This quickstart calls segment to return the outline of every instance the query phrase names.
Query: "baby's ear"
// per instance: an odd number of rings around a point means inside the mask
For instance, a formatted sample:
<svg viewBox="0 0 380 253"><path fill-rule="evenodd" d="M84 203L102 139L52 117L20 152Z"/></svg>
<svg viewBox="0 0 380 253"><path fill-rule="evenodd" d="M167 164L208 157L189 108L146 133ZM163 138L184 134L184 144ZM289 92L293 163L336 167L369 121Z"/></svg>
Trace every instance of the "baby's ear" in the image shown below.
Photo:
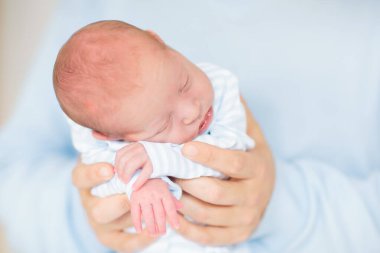
<svg viewBox="0 0 380 253"><path fill-rule="evenodd" d="M95 139L102 140L110 140L107 136L95 130L92 130L92 134Z"/></svg>

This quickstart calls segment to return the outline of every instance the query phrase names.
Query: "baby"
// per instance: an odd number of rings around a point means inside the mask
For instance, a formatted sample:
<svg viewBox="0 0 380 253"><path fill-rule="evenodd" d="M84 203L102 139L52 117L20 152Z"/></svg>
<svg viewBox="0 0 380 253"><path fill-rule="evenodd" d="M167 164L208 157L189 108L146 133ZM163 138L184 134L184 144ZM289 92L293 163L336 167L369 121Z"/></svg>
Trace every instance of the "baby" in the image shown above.
<svg viewBox="0 0 380 253"><path fill-rule="evenodd" d="M101 21L86 26L73 34L60 50L54 68L53 79L56 95L63 110L70 120L74 145L82 156L82 161L86 163L107 162L114 164L116 174L112 180L93 189L93 195L106 196L125 192L130 197L132 221L137 232L142 230L141 223L143 219L149 233L157 235L166 233L166 217L173 228L178 228L178 216L177 211L180 207L178 200L182 190L167 177L190 178L205 176L225 177L220 173L189 160L181 155L181 144L194 140L204 142L224 148L244 150L253 147L253 142L246 134L245 111L240 101L237 80L229 71L210 64L193 64L178 52L168 46L153 32L143 30L121 21Z"/></svg>

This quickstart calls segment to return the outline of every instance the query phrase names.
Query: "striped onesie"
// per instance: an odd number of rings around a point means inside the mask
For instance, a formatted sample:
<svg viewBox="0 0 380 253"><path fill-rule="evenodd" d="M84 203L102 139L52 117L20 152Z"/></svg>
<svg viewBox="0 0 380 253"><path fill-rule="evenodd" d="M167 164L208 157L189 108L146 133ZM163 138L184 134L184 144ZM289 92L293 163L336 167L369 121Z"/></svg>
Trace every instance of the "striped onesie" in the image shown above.
<svg viewBox="0 0 380 253"><path fill-rule="evenodd" d="M221 148L239 150L245 150L254 146L253 140L249 138L246 132L246 124L245 111L243 105L241 104L237 78L229 71L214 65L206 63L196 65L208 76L214 91L214 100L213 104L214 116L209 128L203 134L198 136L194 140L217 146ZM151 178L160 178L168 183L170 191L178 200L182 192L179 186L171 181L168 176L185 179L195 178L203 176L211 176L221 178L225 176L219 172L212 169L191 161L182 156L181 151L183 144L159 143L139 141L144 147L151 161L153 169ZM114 164L115 157L118 150L128 144L126 141L107 141L95 139L92 135L92 130L79 125L69 119L74 147L79 151L83 162L88 164L99 162L106 162ZM228 248L224 247L208 247L200 246L181 237L169 229L165 236L149 247L144 252L171 252L178 252L174 249L180 247L183 253L183 247L189 244L200 248L195 252L228 252ZM133 176L129 183L125 184L116 175L110 180L92 189L92 194L96 196L103 197L115 194L127 194L130 198L132 191L132 186L139 174L139 170ZM164 240L162 239L170 236L170 240ZM193 253L195 248L190 247ZM206 251L201 250L207 248Z"/></svg>

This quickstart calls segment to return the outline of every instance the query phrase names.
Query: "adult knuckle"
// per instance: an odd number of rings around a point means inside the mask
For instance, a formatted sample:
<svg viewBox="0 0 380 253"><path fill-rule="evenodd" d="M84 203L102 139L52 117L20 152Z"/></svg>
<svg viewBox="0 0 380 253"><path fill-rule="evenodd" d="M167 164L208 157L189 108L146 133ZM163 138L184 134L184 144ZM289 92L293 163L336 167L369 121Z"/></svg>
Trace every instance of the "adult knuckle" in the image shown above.
<svg viewBox="0 0 380 253"><path fill-rule="evenodd" d="M237 155L233 157L231 162L230 164L230 168L231 174L235 175L241 173L242 170L244 165L244 160L242 156L237 156Z"/></svg>

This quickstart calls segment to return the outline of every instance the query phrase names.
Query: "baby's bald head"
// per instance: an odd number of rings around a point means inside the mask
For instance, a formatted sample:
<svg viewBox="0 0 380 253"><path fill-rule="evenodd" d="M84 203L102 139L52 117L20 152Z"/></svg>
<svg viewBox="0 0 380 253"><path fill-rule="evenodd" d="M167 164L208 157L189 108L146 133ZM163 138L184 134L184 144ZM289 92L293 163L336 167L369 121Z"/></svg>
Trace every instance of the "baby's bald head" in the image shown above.
<svg viewBox="0 0 380 253"><path fill-rule="evenodd" d="M117 115L128 103L124 102L142 88L141 76L146 55L153 55L160 51L165 51L166 46L149 33L131 25L120 21L100 21L86 26L75 33L71 37L63 46L59 52L54 67L53 78L54 88L60 104L65 113L73 120L82 125L108 135L117 135L123 132L122 126L118 127Z"/></svg>

